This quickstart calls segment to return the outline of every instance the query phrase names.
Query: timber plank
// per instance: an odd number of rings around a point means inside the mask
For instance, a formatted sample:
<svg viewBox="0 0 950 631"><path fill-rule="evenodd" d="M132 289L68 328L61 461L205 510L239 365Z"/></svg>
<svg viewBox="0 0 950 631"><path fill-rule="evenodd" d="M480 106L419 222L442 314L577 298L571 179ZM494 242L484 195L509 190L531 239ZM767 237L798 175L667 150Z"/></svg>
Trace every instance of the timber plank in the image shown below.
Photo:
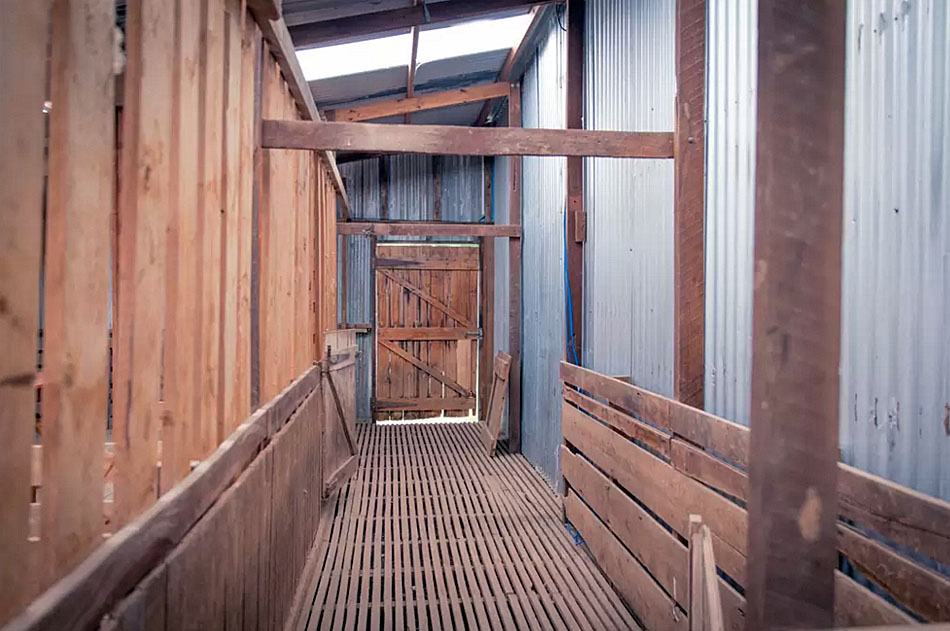
<svg viewBox="0 0 950 631"><path fill-rule="evenodd" d="M435 155L604 157L660 159L673 157L673 134L668 132L627 132L572 129L536 129L508 127L471 127L440 125L407 125L368 123L295 121L267 119L263 121L263 147L285 149L379 153L409 153Z"/></svg>
<svg viewBox="0 0 950 631"><path fill-rule="evenodd" d="M0 559L0 583L6 587L0 593L0 626L24 606L33 595L31 581L23 580L29 566L29 512L31 499L30 476L30 457L35 435L35 388L39 311L39 284L43 235L42 216L44 177L44 115L37 105L45 100L47 48L50 0L5 3L3 18L0 22L0 82L4 87L0 94L0 221L0 286L4 315L0 320L0 338L4 351L0 357L0 392L4 403L0 408L0 442L4 447L4 456L0 460L0 477L4 482L5 491L0 497Z"/></svg>
<svg viewBox="0 0 950 631"><path fill-rule="evenodd" d="M155 472L161 393L161 362L154 361L154 355L161 348L164 323L166 214L169 204L170 160L166 149L171 143L172 126L171 109L174 32L173 13L159 0L148 0L129 5L126 26L127 60L123 117L122 187L118 210L121 228L118 235L119 265L114 374L114 439L116 443L115 524L117 529L129 522L155 501L158 491Z"/></svg>
<svg viewBox="0 0 950 631"><path fill-rule="evenodd" d="M391 222L371 221L344 221L337 224L338 234L371 236L438 237L515 237L521 235L521 225L476 224L455 222L423 222L395 221Z"/></svg>
<svg viewBox="0 0 950 631"><path fill-rule="evenodd" d="M43 473L41 524L43 563L41 585L47 586L71 569L100 542L102 531L103 471L103 428L106 417L109 368L108 313L110 250L110 219L115 183L113 78L108 60L112 49L112 4L100 0L77 0L54 3L51 19L50 99L58 105L50 111L48 198L46 224L44 293L42 417ZM27 418L17 420L32 427ZM23 274L17 261L15 269Z"/></svg>
<svg viewBox="0 0 950 631"><path fill-rule="evenodd" d="M327 111L328 119L339 122L355 122L375 119L468 103L504 96L508 95L508 84L504 82L472 86L415 96L411 95L407 97L360 106Z"/></svg>

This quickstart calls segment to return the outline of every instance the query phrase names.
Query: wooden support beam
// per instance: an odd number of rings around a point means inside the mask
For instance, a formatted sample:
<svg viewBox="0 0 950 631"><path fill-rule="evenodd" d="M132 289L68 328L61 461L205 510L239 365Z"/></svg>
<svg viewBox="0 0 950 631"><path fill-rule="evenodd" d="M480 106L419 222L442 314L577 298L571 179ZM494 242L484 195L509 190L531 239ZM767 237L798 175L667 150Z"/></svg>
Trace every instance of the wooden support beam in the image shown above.
<svg viewBox="0 0 950 631"><path fill-rule="evenodd" d="M407 77L406 97L411 99L414 95L414 90L418 56L419 32L419 26L414 26L411 31L412 41L411 47L410 62L408 66ZM404 112L404 124L411 124L411 112ZM419 0L413 0L412 4L417 7ZM335 116L333 120L338 120Z"/></svg>
<svg viewBox="0 0 950 631"><path fill-rule="evenodd" d="M419 237L424 236L438 237L453 236L482 237L504 237L519 236L521 232L521 225L505 225L462 223L440 222L391 222L369 221L352 221L337 223L337 234L352 235L405 236Z"/></svg>
<svg viewBox="0 0 950 631"><path fill-rule="evenodd" d="M759 3L755 259L749 519L748 596L749 629L833 627L834 570L837 563L836 540L841 266L845 34L845 3L834 0L763 2Z"/></svg>
<svg viewBox="0 0 950 631"><path fill-rule="evenodd" d="M705 315L704 292L704 159L705 45L706 0L676 0L676 65L677 87L674 143L674 398L701 409L704 405L704 323Z"/></svg>
<svg viewBox="0 0 950 631"><path fill-rule="evenodd" d="M509 10L546 4L550 1L526 0L480 0L476 2L437 2L422 6L418 5L350 16L294 26L290 30L297 48L311 47L337 41L390 31L402 30L427 24L436 24L449 21L459 21Z"/></svg>
<svg viewBox="0 0 950 631"><path fill-rule="evenodd" d="M508 386L509 408L508 443L511 452L516 453L521 451L521 374L522 280L522 239L517 236L509 238L509 340L508 349L511 359ZM511 224L520 227L522 222L522 157L513 156L509 161L509 220ZM521 87L519 83L511 83L510 88L508 106L508 123L510 128L520 128L522 123L521 102Z"/></svg>
<svg viewBox="0 0 950 631"><path fill-rule="evenodd" d="M566 179L567 216L565 224L566 234L566 260L570 305L565 330L565 360L577 364L582 364L584 261L584 251L586 236L586 217L583 200L584 194L584 159L580 157L568 157ZM567 44L566 125L568 129L582 129L584 125L583 117L584 105L584 32L585 0L567 0Z"/></svg>
<svg viewBox="0 0 950 631"><path fill-rule="evenodd" d="M357 122L469 103L508 95L508 82L500 82L490 84L466 87L415 96L411 95L407 97L355 107L333 110L331 119L335 122Z"/></svg>
<svg viewBox="0 0 950 631"><path fill-rule="evenodd" d="M264 120L263 125L263 143L264 148L392 153L411 153L437 155L566 156L581 156L628 158L673 158L673 134L664 132L626 132L552 129L482 128L442 125L413 125L275 120Z"/></svg>

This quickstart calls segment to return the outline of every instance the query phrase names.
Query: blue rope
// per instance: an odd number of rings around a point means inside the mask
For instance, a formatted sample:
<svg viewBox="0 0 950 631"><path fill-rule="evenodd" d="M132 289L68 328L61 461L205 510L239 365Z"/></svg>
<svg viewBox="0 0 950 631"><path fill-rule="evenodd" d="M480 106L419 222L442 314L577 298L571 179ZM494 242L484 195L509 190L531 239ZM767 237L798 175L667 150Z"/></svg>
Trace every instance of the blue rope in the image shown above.
<svg viewBox="0 0 950 631"><path fill-rule="evenodd" d="M563 226L564 226L563 244L564 248L564 276L566 307L566 314L568 325L568 342L570 353L573 357L573 363L580 366L575 346L575 336L573 322L572 295L570 282L568 274L568 268L567 255L568 251L567 240L567 208L565 207Z"/></svg>

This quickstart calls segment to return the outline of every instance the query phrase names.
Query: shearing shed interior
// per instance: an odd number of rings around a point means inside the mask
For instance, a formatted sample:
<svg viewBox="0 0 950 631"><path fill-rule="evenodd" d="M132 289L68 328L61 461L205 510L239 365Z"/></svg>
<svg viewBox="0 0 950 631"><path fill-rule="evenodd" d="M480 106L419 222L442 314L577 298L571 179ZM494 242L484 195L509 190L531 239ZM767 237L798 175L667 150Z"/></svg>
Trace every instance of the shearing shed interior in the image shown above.
<svg viewBox="0 0 950 631"><path fill-rule="evenodd" d="M349 630L372 631L640 629L694 631L900 627L950 619L950 3L928 0L0 0L0 629L7 631Z"/></svg>

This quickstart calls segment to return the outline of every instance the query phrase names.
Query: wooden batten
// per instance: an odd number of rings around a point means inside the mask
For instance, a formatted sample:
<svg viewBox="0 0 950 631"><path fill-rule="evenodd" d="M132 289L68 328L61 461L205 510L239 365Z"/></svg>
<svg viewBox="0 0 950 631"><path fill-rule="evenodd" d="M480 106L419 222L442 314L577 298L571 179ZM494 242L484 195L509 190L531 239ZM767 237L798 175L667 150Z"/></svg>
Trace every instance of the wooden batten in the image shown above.
<svg viewBox="0 0 950 631"><path fill-rule="evenodd" d="M673 158L673 134L664 132L625 132L572 129L525 129L512 127L482 128L442 125L401 125L393 124L265 120L263 124L263 146L271 148L378 153L413 153L437 155L514 156L552 156L638 158Z"/></svg>
<svg viewBox="0 0 950 631"><path fill-rule="evenodd" d="M473 86L415 96L411 95L399 99L350 108L327 111L328 119L335 122L356 122L407 114L450 106L470 103L508 95L508 82L497 82L490 84Z"/></svg>
<svg viewBox="0 0 950 631"><path fill-rule="evenodd" d="M445 237L449 236L490 237L516 237L521 235L521 225L509 225L479 224L444 222L410 222L406 221L398 222L349 221L336 223L338 234L351 235L380 236L414 236Z"/></svg>

